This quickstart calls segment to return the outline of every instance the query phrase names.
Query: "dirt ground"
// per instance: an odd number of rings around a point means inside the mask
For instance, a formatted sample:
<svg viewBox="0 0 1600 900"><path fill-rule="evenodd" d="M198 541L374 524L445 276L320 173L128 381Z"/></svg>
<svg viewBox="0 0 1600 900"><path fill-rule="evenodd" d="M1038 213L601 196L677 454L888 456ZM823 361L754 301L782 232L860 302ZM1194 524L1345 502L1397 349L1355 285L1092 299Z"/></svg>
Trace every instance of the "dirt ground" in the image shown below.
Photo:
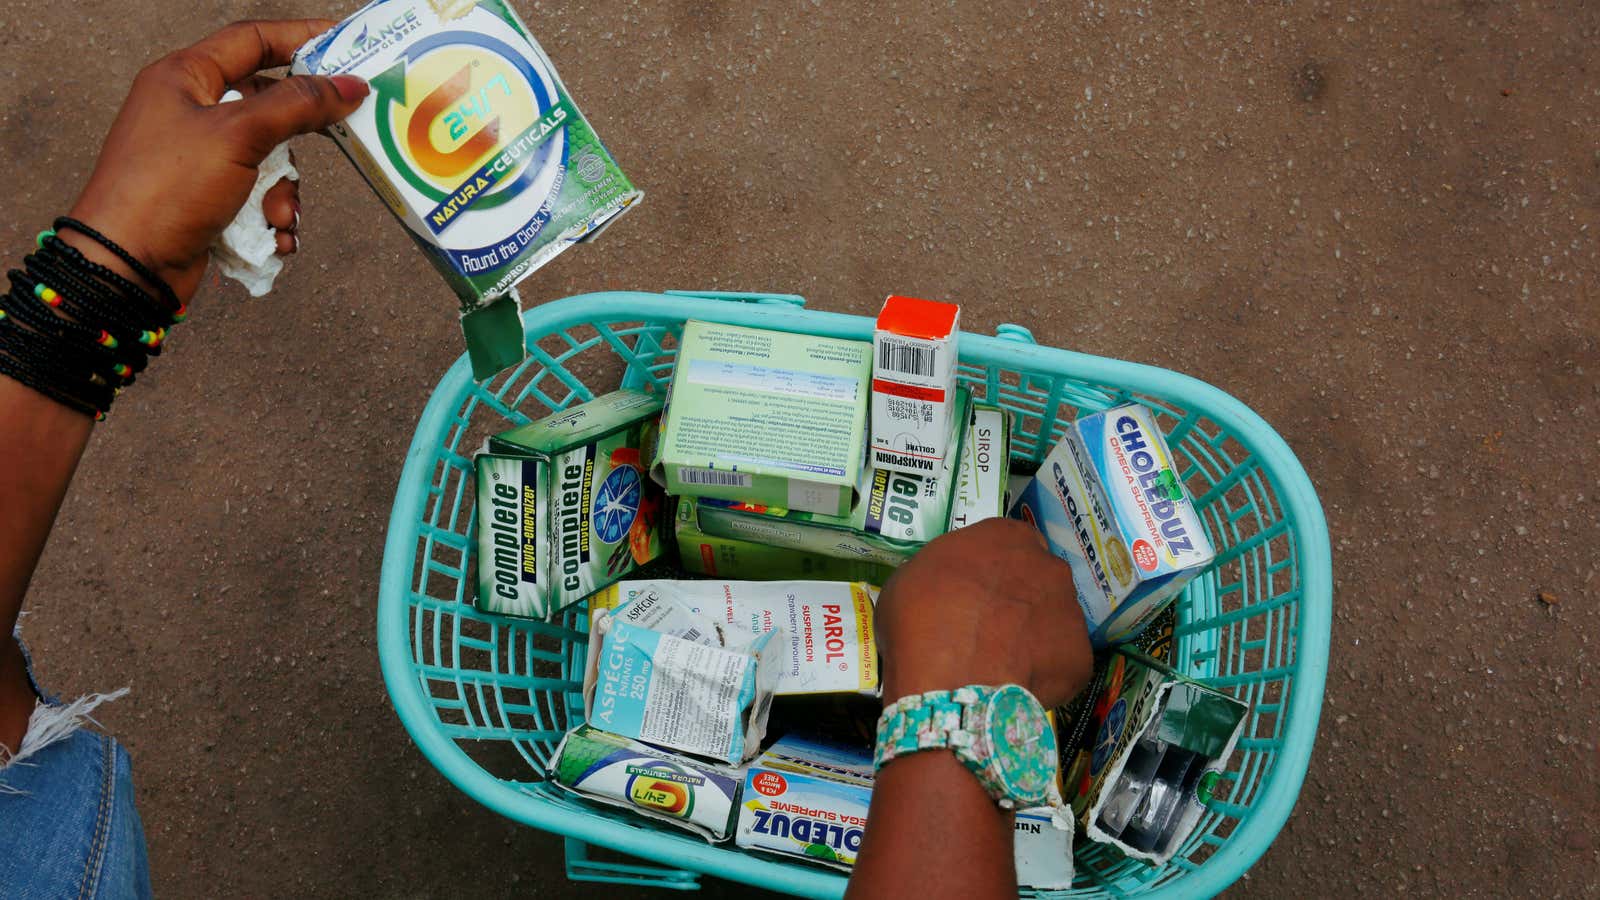
<svg viewBox="0 0 1600 900"><path fill-rule="evenodd" d="M1042 343L1184 370L1232 392L1274 424L1300 456L1326 507L1335 553L1336 611L1322 732L1295 816L1234 895L1593 896L1600 891L1599 612L1600 390L1599 6L1584 2L1231 3L1227 2L742 3L517 0L587 114L648 199L597 243L556 260L523 286L534 300L605 288L738 288L805 293L814 307L866 314L890 291L959 300L970 331L1024 322ZM132 684L102 721L132 749L157 890L161 896L594 896L564 879L558 840L506 821L458 793L420 757L387 704L372 631L385 523L410 433L434 382L460 350L446 289L331 144L302 140L305 247L266 300L213 284L167 353L98 430L37 578L24 625L50 686L68 693ZM233 19L321 13L304 0L8 2L0 7L0 165L7 175L0 243L14 260L76 194L130 77L144 61Z"/></svg>

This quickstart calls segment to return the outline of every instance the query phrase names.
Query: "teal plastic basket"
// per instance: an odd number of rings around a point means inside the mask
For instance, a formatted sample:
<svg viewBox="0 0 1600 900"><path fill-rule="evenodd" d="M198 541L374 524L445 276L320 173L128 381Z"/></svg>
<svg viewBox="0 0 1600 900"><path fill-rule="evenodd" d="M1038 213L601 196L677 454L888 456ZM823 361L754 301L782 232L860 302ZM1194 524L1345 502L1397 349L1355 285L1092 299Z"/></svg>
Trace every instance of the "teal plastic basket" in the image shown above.
<svg viewBox="0 0 1600 900"><path fill-rule="evenodd" d="M663 390L673 368L681 325L689 318L870 341L874 322L870 318L806 310L798 295L609 292L574 296L526 312L529 359L484 385L473 382L464 356L445 374L422 414L406 459L390 520L380 588L378 631L381 668L396 712L426 758L462 791L508 818L566 836L567 875L579 880L693 889L701 873L802 896L839 897L846 878L834 870L745 852L573 798L541 779L550 753L564 731L580 721L586 622L579 606L543 623L482 615L473 608L475 523L471 456L486 435L586 400L618 386ZM1036 464L1078 415L1134 398L1155 410L1218 554L1213 567L1189 585L1179 602L1174 661L1178 669L1251 704L1247 728L1196 832L1167 866L1151 867L1100 845L1079 848L1075 889L1040 896L1210 897L1232 884L1267 849L1293 808L1311 755L1323 695L1331 613L1330 552L1324 517L1309 479L1281 438L1245 405L1207 384L1167 370L1036 346L1025 327L1006 325L993 337L962 333L960 378L974 393L1013 410L1012 456L1020 464Z"/></svg>

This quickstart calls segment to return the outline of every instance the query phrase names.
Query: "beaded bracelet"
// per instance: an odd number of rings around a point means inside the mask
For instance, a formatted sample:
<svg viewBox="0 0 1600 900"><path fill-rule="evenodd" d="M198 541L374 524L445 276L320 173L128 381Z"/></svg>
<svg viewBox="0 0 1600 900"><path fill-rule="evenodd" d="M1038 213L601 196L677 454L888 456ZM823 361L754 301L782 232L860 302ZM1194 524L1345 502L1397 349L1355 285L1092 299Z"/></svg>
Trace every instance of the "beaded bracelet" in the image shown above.
<svg viewBox="0 0 1600 900"><path fill-rule="evenodd" d="M14 270L10 273L14 291L0 296L0 308L9 311L32 330L60 336L70 335L76 339L64 343L63 349L72 351L85 365L100 368L108 366L133 372L143 371L147 364L147 355L135 344L122 342L105 329L83 324L83 316L57 292L43 283L33 280L25 273ZM65 311L75 317L70 319L53 313L52 309Z"/></svg>
<svg viewBox="0 0 1600 900"><path fill-rule="evenodd" d="M60 294L40 281L33 280L25 273L13 269L10 275L13 284L23 287L25 294L19 297L16 291L0 296L0 308L10 312L31 329L58 337L70 335L80 339L79 343L86 347L91 358L143 367L142 355L122 346L120 342L106 330L85 324L80 319L70 319L53 313L50 309L61 309L68 304Z"/></svg>
<svg viewBox="0 0 1600 900"><path fill-rule="evenodd" d="M120 385L113 385L103 376L86 369L74 367L54 354L55 349L47 339L14 324L14 320L7 318L0 326L0 350L18 362L49 378L57 387L96 409L104 409L114 397L113 391Z"/></svg>
<svg viewBox="0 0 1600 900"><path fill-rule="evenodd" d="M93 416L98 421L103 420L105 412L58 390L48 381L26 367L16 363L4 353L0 351L0 375L5 375L32 389L54 401L82 413Z"/></svg>
<svg viewBox="0 0 1600 900"><path fill-rule="evenodd" d="M79 249L66 242L51 232L43 232L41 236L41 253L37 254L45 264L66 269L69 275L87 284L102 296L119 301L113 309L143 322L151 321L166 324L179 321L187 310L180 305L175 309L159 302L138 284L105 266L88 259Z"/></svg>
<svg viewBox="0 0 1600 900"><path fill-rule="evenodd" d="M58 296L66 307L64 311L77 318L105 323L110 331L121 340L137 340L154 316L133 310L127 300L131 295L117 293L98 283L77 268L48 252L29 256L25 263L36 281L59 287ZM53 249L57 241L49 245ZM90 267L95 264L85 261Z"/></svg>
<svg viewBox="0 0 1600 900"><path fill-rule="evenodd" d="M167 302L169 310L175 312L181 310L184 305L180 302L172 288L162 279L135 257L94 229L73 218L63 216L56 219L52 226L55 231L73 230L98 243L121 260L133 271L149 284L156 287Z"/></svg>
<svg viewBox="0 0 1600 900"><path fill-rule="evenodd" d="M169 327L186 319L187 309L170 286L142 262L97 231L72 218L62 217L36 239L37 251L24 258L22 268L9 271L9 289L0 294L0 373L67 407L102 419L117 395L147 367L149 357L159 355ZM80 250L57 237L60 230L72 230L101 245L151 287L155 293L118 272L87 258Z"/></svg>

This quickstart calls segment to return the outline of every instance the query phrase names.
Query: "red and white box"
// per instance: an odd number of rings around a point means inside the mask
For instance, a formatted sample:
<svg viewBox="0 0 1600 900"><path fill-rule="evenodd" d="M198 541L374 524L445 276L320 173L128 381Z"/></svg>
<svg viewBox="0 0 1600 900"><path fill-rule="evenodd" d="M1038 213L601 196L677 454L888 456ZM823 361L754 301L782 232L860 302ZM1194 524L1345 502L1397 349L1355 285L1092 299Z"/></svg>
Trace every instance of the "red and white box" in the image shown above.
<svg viewBox="0 0 1600 900"><path fill-rule="evenodd" d="M888 297L878 317L874 337L874 361L871 400L871 462L875 467L917 474L939 473L948 469L957 449L950 441L950 419L955 406L959 305L893 295Z"/></svg>

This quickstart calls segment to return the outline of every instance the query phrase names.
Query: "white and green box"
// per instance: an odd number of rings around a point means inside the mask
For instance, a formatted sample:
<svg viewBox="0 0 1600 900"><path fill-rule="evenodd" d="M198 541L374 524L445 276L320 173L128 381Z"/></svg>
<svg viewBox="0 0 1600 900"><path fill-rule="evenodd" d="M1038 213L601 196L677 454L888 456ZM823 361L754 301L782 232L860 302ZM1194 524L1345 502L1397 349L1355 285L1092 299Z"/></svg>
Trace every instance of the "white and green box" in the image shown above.
<svg viewBox="0 0 1600 900"><path fill-rule="evenodd" d="M1036 476L1013 502L1010 514L1040 528L1054 554L1070 563L1092 643L1102 648L1131 638L1177 597L1185 585L1209 565L1215 556L1201 517L1177 476L1178 465L1151 410L1139 404L1130 403L1078 418L1044 459Z"/></svg>
<svg viewBox="0 0 1600 900"><path fill-rule="evenodd" d="M619 579L661 554L664 497L645 474L645 462L661 406L659 397L621 390L489 439L490 451L476 457L478 516L478 608L485 612L542 619Z"/></svg>
<svg viewBox="0 0 1600 900"><path fill-rule="evenodd" d="M987 518L1005 517L1009 467L1009 413L1001 407L974 402L961 450L950 513L949 530L953 531Z"/></svg>
<svg viewBox="0 0 1600 900"><path fill-rule="evenodd" d="M870 464L862 479L856 503L846 515L835 516L747 503L729 504L724 501L700 499L696 504L697 524L706 534L744 540L874 565L896 566L906 561L927 542L945 533L950 521L955 482L954 455L950 455L933 474L911 474ZM970 393L959 389L947 439L951 446L958 446L966 422Z"/></svg>
<svg viewBox="0 0 1600 900"><path fill-rule="evenodd" d="M1186 677L1154 657L1125 647L1112 654L1105 668L1084 692L1079 719L1069 723L1070 742L1061 744L1063 794L1089 838L1118 847L1127 856L1163 865L1185 841L1202 815L1245 726L1249 704Z"/></svg>
<svg viewBox="0 0 1600 900"><path fill-rule="evenodd" d="M861 581L881 587L892 573L892 566L851 558L843 558L741 539L709 534L699 527L697 498L684 497L679 500L674 526L681 567L688 573L732 579L757 580L806 580Z"/></svg>
<svg viewBox="0 0 1600 900"><path fill-rule="evenodd" d="M566 734L551 757L550 776L557 785L579 795L692 831L713 842L725 840L733 834L738 814L737 802L744 775L734 769L696 760L584 725Z"/></svg>
<svg viewBox="0 0 1600 900"><path fill-rule="evenodd" d="M737 766L759 753L774 690L781 673L780 649L787 639L781 626L735 649L701 641L706 632L690 633L681 637L628 623L625 606L621 611L604 611L592 616L583 689L585 719L605 731ZM702 621L708 630L715 624L685 610L680 615Z"/></svg>
<svg viewBox="0 0 1600 900"><path fill-rule="evenodd" d="M292 72L319 75L353 74L371 82L372 92L353 114L328 131L458 296L474 377L486 378L523 358L523 334L515 300L507 296L512 286L574 243L589 239L643 197L617 165L573 100L544 51L506 0L373 0L339 25L296 51Z"/></svg>
<svg viewBox="0 0 1600 900"><path fill-rule="evenodd" d="M671 494L745 502L831 515L847 515L854 500L863 465L872 347L867 343L691 320L685 324L672 383L655 475Z"/></svg>

